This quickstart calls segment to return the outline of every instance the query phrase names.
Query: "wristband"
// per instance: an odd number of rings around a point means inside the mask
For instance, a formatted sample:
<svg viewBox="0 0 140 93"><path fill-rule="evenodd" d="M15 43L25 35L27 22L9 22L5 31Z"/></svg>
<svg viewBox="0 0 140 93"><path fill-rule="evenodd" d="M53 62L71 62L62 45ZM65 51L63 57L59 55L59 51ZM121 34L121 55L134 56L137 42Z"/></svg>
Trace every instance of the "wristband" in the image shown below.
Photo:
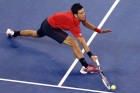
<svg viewBox="0 0 140 93"><path fill-rule="evenodd" d="M96 32L101 33L102 31L96 27L95 30Z"/></svg>
<svg viewBox="0 0 140 93"><path fill-rule="evenodd" d="M92 54L93 55L90 51L86 53L88 54L87 55L91 58Z"/></svg>

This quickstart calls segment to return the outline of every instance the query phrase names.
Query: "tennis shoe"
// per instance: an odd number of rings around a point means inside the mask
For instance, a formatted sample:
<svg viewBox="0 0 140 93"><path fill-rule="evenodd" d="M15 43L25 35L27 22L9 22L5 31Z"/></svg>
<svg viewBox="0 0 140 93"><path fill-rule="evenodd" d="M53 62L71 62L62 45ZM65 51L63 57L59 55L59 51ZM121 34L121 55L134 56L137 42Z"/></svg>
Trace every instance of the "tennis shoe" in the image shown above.
<svg viewBox="0 0 140 93"><path fill-rule="evenodd" d="M99 72L99 69L92 64L88 64L88 67L86 69L83 65L80 71L82 74L87 74L88 72L92 73Z"/></svg>
<svg viewBox="0 0 140 93"><path fill-rule="evenodd" d="M10 29L7 29L6 34L9 38L12 38L14 34L14 30Z"/></svg>

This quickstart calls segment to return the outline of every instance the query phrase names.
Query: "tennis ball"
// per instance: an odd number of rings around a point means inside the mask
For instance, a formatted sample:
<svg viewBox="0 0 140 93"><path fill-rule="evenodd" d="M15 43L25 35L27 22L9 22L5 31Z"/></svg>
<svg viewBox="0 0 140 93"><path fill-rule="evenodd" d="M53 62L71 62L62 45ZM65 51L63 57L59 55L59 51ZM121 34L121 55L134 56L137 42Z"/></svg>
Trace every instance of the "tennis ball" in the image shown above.
<svg viewBox="0 0 140 93"><path fill-rule="evenodd" d="M114 85L112 85L111 88L111 90L116 90L116 86Z"/></svg>

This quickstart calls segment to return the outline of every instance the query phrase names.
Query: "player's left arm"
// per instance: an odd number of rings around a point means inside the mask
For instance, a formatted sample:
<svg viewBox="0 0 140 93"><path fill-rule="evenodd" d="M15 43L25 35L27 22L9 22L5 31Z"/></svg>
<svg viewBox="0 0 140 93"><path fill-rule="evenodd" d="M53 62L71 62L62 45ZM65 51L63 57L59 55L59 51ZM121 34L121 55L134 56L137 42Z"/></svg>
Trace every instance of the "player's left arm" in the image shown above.
<svg viewBox="0 0 140 93"><path fill-rule="evenodd" d="M93 61L94 61L95 63L98 58L96 55L92 55L92 54L88 46L87 45L85 40L84 37L77 37L77 39L80 43L86 52Z"/></svg>
<svg viewBox="0 0 140 93"><path fill-rule="evenodd" d="M88 28L89 29L90 29L99 33L105 33L112 32L110 29L102 30L98 28L86 20L87 21L82 22L84 26Z"/></svg>

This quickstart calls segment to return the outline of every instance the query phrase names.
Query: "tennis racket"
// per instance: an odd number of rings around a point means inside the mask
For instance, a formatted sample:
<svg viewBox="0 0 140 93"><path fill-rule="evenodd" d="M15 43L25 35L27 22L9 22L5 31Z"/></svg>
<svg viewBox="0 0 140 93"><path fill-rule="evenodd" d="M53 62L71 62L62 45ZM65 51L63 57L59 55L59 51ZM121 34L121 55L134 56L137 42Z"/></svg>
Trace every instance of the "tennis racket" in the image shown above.
<svg viewBox="0 0 140 93"><path fill-rule="evenodd" d="M98 60L96 60L97 65L99 70L100 75L102 79L102 81L106 88L109 90L111 89L110 85L106 77L105 76L105 75L102 70L100 64Z"/></svg>

